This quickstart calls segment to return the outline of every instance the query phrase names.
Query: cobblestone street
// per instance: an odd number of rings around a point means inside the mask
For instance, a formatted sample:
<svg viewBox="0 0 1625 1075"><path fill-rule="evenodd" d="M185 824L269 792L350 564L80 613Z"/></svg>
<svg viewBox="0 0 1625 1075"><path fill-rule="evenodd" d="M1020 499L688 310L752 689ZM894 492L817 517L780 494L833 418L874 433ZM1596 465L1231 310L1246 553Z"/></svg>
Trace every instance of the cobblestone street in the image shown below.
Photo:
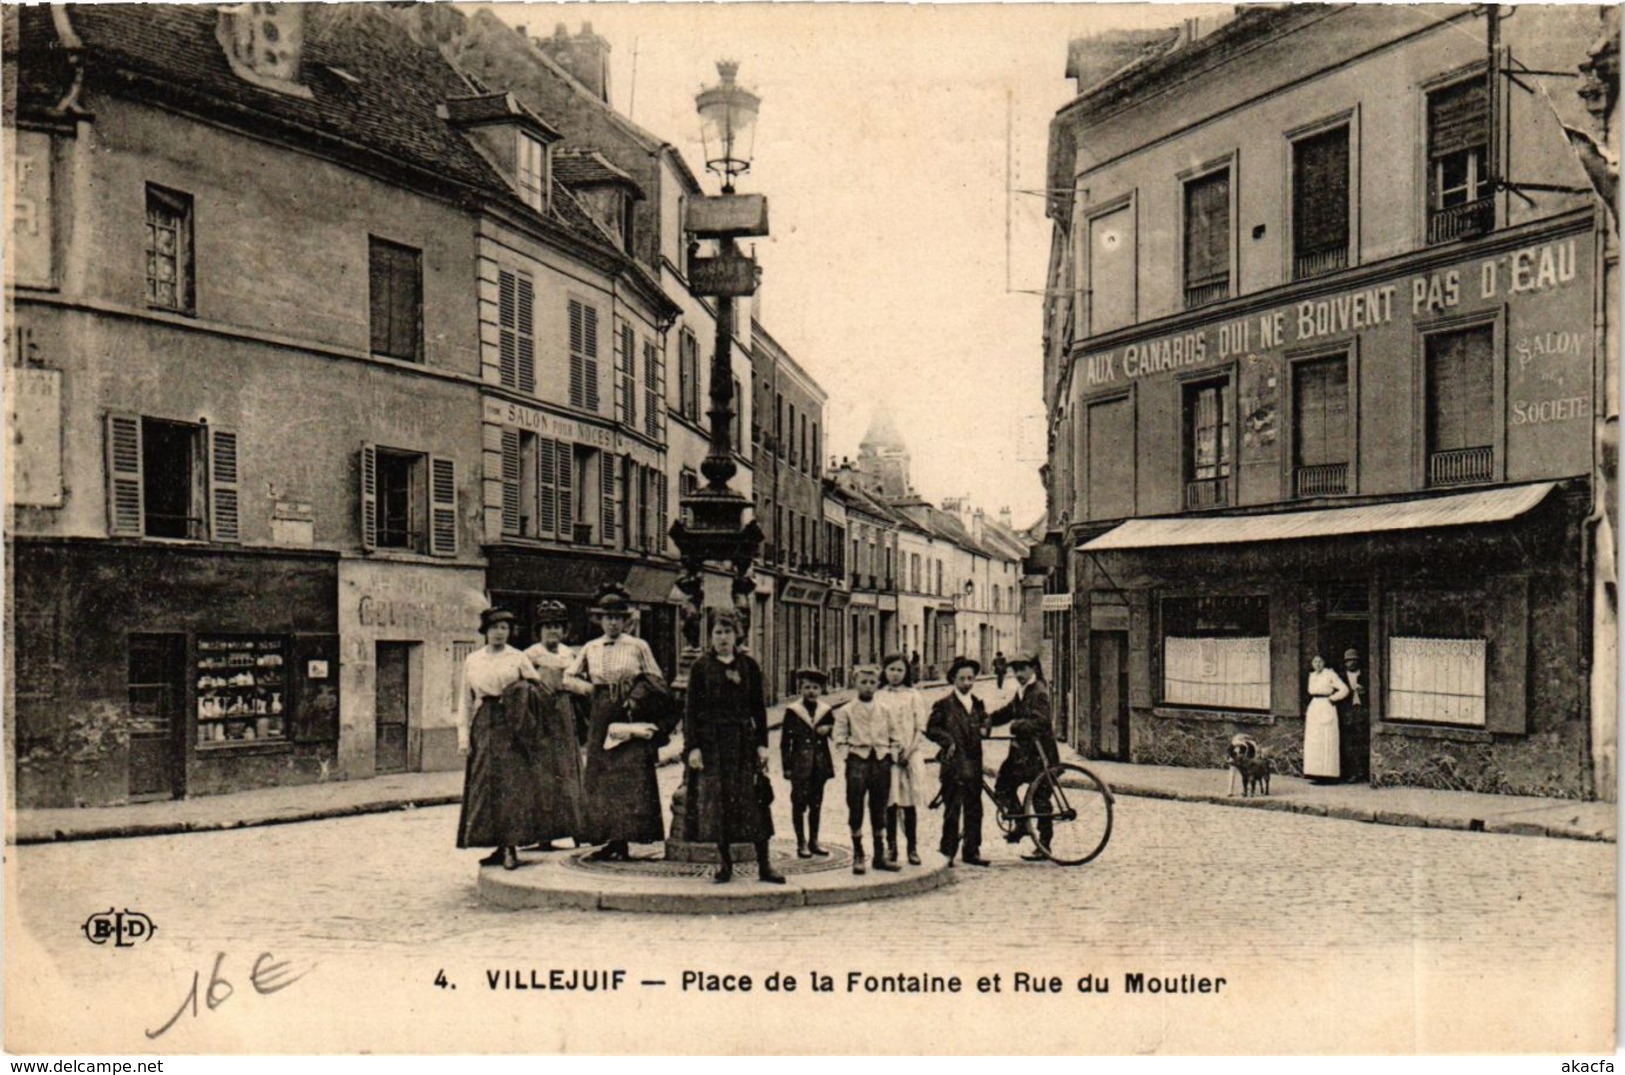
<svg viewBox="0 0 1625 1075"><path fill-rule="evenodd" d="M878 1052L928 1048L941 1018L986 1009L974 978L999 972L1005 1000L1044 1018L990 1021L965 1048L1075 1051L1364 1049L1361 1042L1413 1037L1416 1048L1493 1047L1500 1025L1543 1026L1550 1050L1589 1043L1612 1019L1606 998L1587 998L1583 984L1613 965L1614 845L1398 828L1207 805L1121 798L1113 842L1097 862L1074 870L1020 861L987 824L992 869L959 868L955 885L924 896L841 907L736 916L669 918L599 912L508 912L485 907L474 897L475 853L454 851L455 806L239 831L11 848L19 940L43 957L39 991L15 1000L14 1024L68 1032L82 1012L104 1013L71 1031L122 1049L149 1047L140 1032L160 1028L184 1001L195 970L205 983L217 952L236 992L219 1010L187 1015L156 1042L162 1049L299 1048L290 1025L316 1043L386 1050L445 1047L447 1028L488 1020L502 1031L455 1037L469 1051L685 1047L648 1041L635 1012L695 1017L700 1000L680 989L684 969L753 975L753 993L706 1001L769 1018L772 1004L816 1005L817 1020L876 1020L882 1012L915 1012L902 1029L847 1045ZM625 968L621 997L491 990L486 971ZM160 926L152 943L119 952L86 944L79 925L107 907L139 909ZM879 998L846 991L846 972L960 975L960 996ZM1225 977L1217 997L1125 996L1125 974ZM260 951L314 972L284 993L257 997L246 979ZM1016 972L1063 978L1063 997L1009 995ZM764 977L776 969L802 977L798 998L762 993ZM807 994L806 974L816 968L836 980L833 994ZM824 831L841 839L844 809L828 796ZM1110 995L1083 996L1075 987L1083 974L1110 982ZM1260 1004L1290 1006L1293 1019L1253 1021ZM922 817L922 845L934 846L941 814ZM743 1028L704 1048L752 1042ZM666 767L661 782L669 793L678 769ZM790 830L780 796L779 834ZM433 985L440 970L458 990Z"/></svg>

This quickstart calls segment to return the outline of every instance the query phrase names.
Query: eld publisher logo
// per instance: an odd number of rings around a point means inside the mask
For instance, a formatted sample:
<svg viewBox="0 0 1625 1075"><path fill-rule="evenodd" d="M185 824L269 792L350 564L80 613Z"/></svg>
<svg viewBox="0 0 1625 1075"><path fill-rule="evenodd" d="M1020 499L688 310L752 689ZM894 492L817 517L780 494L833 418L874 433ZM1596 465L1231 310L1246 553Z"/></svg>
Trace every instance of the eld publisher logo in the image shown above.
<svg viewBox="0 0 1625 1075"><path fill-rule="evenodd" d="M91 915L82 926L82 931L91 943L101 946L111 943L114 948L132 947L151 938L157 927L147 915L127 909L118 912L110 907L108 911Z"/></svg>

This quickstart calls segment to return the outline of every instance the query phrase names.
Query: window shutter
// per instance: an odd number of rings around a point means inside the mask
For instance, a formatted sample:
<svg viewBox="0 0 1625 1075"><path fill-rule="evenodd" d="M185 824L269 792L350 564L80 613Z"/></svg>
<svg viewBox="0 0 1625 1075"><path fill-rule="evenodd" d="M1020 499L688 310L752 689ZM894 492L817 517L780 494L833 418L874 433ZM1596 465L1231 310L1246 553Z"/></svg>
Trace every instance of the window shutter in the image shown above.
<svg viewBox="0 0 1625 1075"><path fill-rule="evenodd" d="M597 411L600 405L598 357L598 313L595 307L585 306L583 310L584 370L584 406L586 410Z"/></svg>
<svg viewBox="0 0 1625 1075"><path fill-rule="evenodd" d="M1347 126L1339 128L1298 142L1293 146L1293 214L1295 255L1300 256L1348 248L1349 163L1349 134Z"/></svg>
<svg viewBox="0 0 1625 1075"><path fill-rule="evenodd" d="M618 506L616 494L618 481L619 457L609 452L605 451L600 453L600 499L601 545L612 546L616 545L616 529Z"/></svg>
<svg viewBox="0 0 1625 1075"><path fill-rule="evenodd" d="M518 366L517 313L517 281L514 273L502 269L499 273L499 320L500 382L503 386L513 388L518 386L519 375Z"/></svg>
<svg viewBox="0 0 1625 1075"><path fill-rule="evenodd" d="M663 438L665 422L664 383L664 368L662 351L653 341L644 340L644 363L645 432L658 440Z"/></svg>
<svg viewBox="0 0 1625 1075"><path fill-rule="evenodd" d="M570 341L569 400L572 407L582 408L586 407L585 326L585 313L583 305L572 299L569 303L569 325Z"/></svg>
<svg viewBox="0 0 1625 1075"><path fill-rule="evenodd" d="M106 416L106 443L108 484L109 536L141 536L144 531L144 485L141 417L134 414L109 412Z"/></svg>
<svg viewBox="0 0 1625 1075"><path fill-rule="evenodd" d="M536 388L535 369L534 318L534 287L532 279L527 275L520 275L517 279L516 325L517 369L518 387L521 392L533 395Z"/></svg>
<svg viewBox="0 0 1625 1075"><path fill-rule="evenodd" d="M432 556L456 556L458 545L455 461L446 457L429 456L430 515L429 538L429 551Z"/></svg>
<svg viewBox="0 0 1625 1075"><path fill-rule="evenodd" d="M1503 735L1526 733L1526 719L1529 706L1528 689L1529 617L1528 578L1514 576L1491 579L1486 595L1486 633L1489 637L1486 682L1482 685L1485 696L1485 729Z"/></svg>
<svg viewBox="0 0 1625 1075"><path fill-rule="evenodd" d="M547 437L538 437L538 535L545 538L554 538L558 532L558 488L556 474L557 442Z"/></svg>
<svg viewBox="0 0 1625 1075"><path fill-rule="evenodd" d="M1187 183L1185 233L1187 286L1215 283L1228 277L1229 266L1229 171L1226 169Z"/></svg>
<svg viewBox="0 0 1625 1075"><path fill-rule="evenodd" d="M376 447L371 444L364 444L361 450L360 462L361 480L361 498L360 502L362 545L365 550L377 548L378 523Z"/></svg>
<svg viewBox="0 0 1625 1075"><path fill-rule="evenodd" d="M670 525L669 516L669 478L663 471L657 470L654 475L656 484L658 502L657 515L657 523L658 531L655 538L655 552L664 552Z"/></svg>
<svg viewBox="0 0 1625 1075"><path fill-rule="evenodd" d="M1486 77L1479 76L1433 92L1428 97L1429 157L1437 157L1483 145L1488 142L1488 87Z"/></svg>
<svg viewBox="0 0 1625 1075"><path fill-rule="evenodd" d="M388 352L390 343L390 321L393 304L391 293L392 280L387 249L374 241L371 248L369 263L370 327L370 349L373 354L384 354Z"/></svg>
<svg viewBox="0 0 1625 1075"><path fill-rule="evenodd" d="M516 535L520 533L521 495L521 479L520 436L518 431L504 428L501 435L502 531L505 535Z"/></svg>
<svg viewBox="0 0 1625 1075"><path fill-rule="evenodd" d="M1484 327L1429 338L1428 346L1428 450L1433 452L1490 445L1492 441L1490 421L1493 416L1493 329Z"/></svg>
<svg viewBox="0 0 1625 1075"><path fill-rule="evenodd" d="M561 541L573 541L575 515L574 464L574 449L572 443L565 441L555 441L555 470L558 500L558 536Z"/></svg>
<svg viewBox="0 0 1625 1075"><path fill-rule="evenodd" d="M422 359L421 302L422 280L418 251L402 249L396 252L394 267L394 279L391 290L394 308L392 315L393 355L414 360Z"/></svg>
<svg viewBox="0 0 1625 1075"><path fill-rule="evenodd" d="M209 465L210 537L217 542L241 542L238 433L227 429L209 428Z"/></svg>
<svg viewBox="0 0 1625 1075"><path fill-rule="evenodd" d="M629 429L636 430L638 425L639 400L637 382L637 365L638 359L635 334L630 325L622 325L622 359L624 364L626 417L626 423Z"/></svg>

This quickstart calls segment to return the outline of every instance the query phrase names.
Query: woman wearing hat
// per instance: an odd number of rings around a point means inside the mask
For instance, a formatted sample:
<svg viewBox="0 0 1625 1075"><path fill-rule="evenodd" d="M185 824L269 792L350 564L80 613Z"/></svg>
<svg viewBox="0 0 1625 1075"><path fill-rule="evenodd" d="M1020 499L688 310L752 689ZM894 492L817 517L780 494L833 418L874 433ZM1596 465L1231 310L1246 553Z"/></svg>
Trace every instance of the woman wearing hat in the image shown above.
<svg viewBox="0 0 1625 1075"><path fill-rule="evenodd" d="M769 840L774 831L767 804L759 797L758 780L767 780L768 736L764 681L760 668L750 656L736 650L740 622L732 612L722 611L714 616L709 650L690 668L684 733L688 764L686 805L690 832L696 841L714 840L718 845L720 866L713 880L722 884L732 880L732 843L753 843L761 882L783 884L785 879L773 869L769 859Z"/></svg>
<svg viewBox="0 0 1625 1075"><path fill-rule="evenodd" d="M532 771L527 759L529 744L517 714L509 713L503 697L517 682L538 680L538 674L523 653L507 645L514 618L508 610L491 608L481 614L480 630L487 643L467 656L464 667L464 687L456 713L459 748L467 757L465 784L457 838L457 847L495 847L495 851L480 862L482 866L500 864L510 870L518 867L517 847L537 842L541 837L537 822L539 802Z"/></svg>
<svg viewBox="0 0 1625 1075"><path fill-rule="evenodd" d="M580 836L582 797L581 762L574 699L566 690L586 692L587 688L577 680L565 678L564 673L574 662L576 654L562 643L563 630L569 619L565 606L555 601L543 601L536 609L541 640L523 652L538 672L545 691L530 758L537 779L540 810L537 821L542 833L542 842L527 850L551 851L554 838Z"/></svg>
<svg viewBox="0 0 1625 1075"><path fill-rule="evenodd" d="M664 838L663 814L655 770L664 729L651 722L627 722L625 708L634 683L644 674L665 680L646 641L625 633L632 611L628 592L614 585L604 587L591 609L604 634L586 643L565 675L591 692L591 710L586 747L583 830L586 842L603 845L591 857L601 861L626 861L630 842L658 842Z"/></svg>
<svg viewBox="0 0 1625 1075"><path fill-rule="evenodd" d="M569 614L566 606L557 601L542 601L535 610L540 640L525 650L525 654L543 675L544 681L549 680L548 669L556 669L562 689L571 693L577 745L584 745L587 728L587 701L592 693L590 684L568 675L578 656L578 652L562 642L569 623Z"/></svg>

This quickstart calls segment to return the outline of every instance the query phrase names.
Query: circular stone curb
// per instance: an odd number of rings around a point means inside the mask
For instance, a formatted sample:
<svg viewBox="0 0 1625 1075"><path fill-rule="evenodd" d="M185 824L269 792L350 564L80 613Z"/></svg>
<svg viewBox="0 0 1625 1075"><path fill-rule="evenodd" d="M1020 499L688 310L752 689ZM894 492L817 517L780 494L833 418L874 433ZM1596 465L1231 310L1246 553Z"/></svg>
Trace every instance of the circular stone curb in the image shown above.
<svg viewBox="0 0 1625 1075"><path fill-rule="evenodd" d="M861 876L850 873L851 849L831 843L835 861L787 859L778 843L774 847L775 865L787 876L785 885L769 885L758 882L754 863L737 865L733 881L725 885L715 885L711 866L696 874L691 863L669 863L657 857L625 864L582 863L590 849L527 856L517 871L485 866L478 872L477 893L484 902L509 909L548 908L675 914L726 914L833 905L920 894L953 882L955 874L942 856L928 853L924 866L906 866L896 873L872 870Z"/></svg>

